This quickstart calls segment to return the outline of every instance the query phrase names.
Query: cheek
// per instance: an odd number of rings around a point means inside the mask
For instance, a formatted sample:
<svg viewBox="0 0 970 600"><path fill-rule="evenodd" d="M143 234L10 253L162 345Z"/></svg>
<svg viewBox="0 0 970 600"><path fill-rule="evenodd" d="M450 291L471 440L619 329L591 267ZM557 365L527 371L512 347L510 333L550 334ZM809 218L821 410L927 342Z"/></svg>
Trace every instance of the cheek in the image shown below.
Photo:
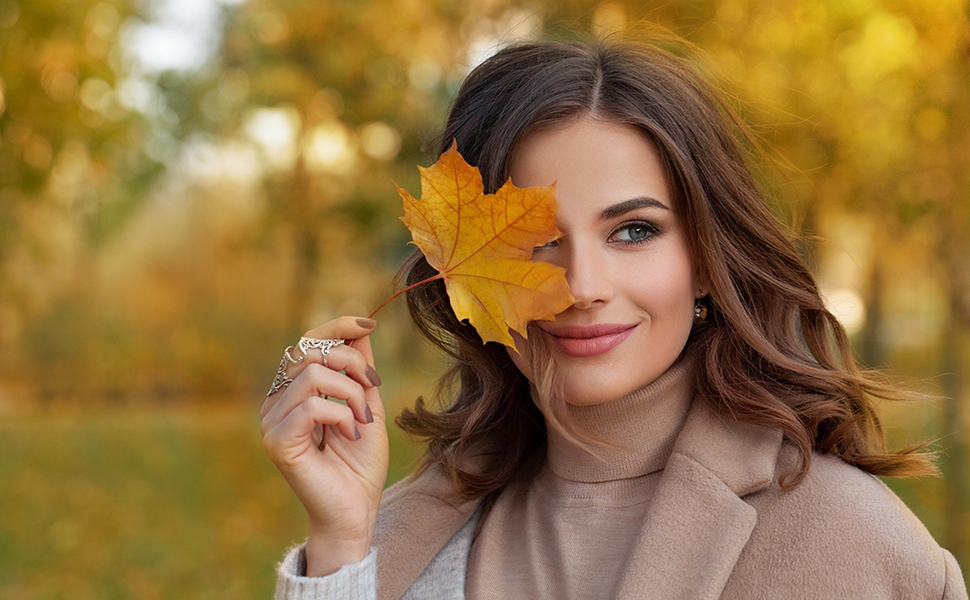
<svg viewBox="0 0 970 600"><path fill-rule="evenodd" d="M693 307L698 293L694 266L685 243L681 239L677 251L672 254L677 258L671 262L667 275L667 280L670 284L670 301L680 305L686 306L691 318L693 317Z"/></svg>
<svg viewBox="0 0 970 600"><path fill-rule="evenodd" d="M653 269L629 287L630 294L641 307L651 313L654 318L686 316L692 318L696 296L695 281L689 261L677 261L677 264L669 264L657 269Z"/></svg>

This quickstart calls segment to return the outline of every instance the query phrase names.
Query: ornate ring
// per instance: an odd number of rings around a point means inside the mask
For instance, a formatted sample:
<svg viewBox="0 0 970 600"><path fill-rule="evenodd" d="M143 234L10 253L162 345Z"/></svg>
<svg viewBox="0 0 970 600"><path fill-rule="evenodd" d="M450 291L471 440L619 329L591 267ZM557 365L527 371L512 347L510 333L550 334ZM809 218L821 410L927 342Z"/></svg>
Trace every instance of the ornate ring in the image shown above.
<svg viewBox="0 0 970 600"><path fill-rule="evenodd" d="M297 362L290 357L289 352L293 347L288 347L284 352L284 356L279 366L270 389L267 394L267 398L276 392L284 389L294 381L286 375L286 368L287 362Z"/></svg>
<svg viewBox="0 0 970 600"><path fill-rule="evenodd" d="M302 337L298 345L303 354L304 358L308 350L312 348L320 349L323 356L323 365L328 368L328 355L330 350L337 345L344 344L346 340L338 339L318 339Z"/></svg>
<svg viewBox="0 0 970 600"><path fill-rule="evenodd" d="M309 349L314 348L320 349L323 355L323 365L328 367L328 352L335 346L346 342L342 339L319 339L302 337L296 347L290 346L286 348L273 382L269 391L267 397L288 387L293 381L286 373L287 363L296 365L302 363L305 359Z"/></svg>

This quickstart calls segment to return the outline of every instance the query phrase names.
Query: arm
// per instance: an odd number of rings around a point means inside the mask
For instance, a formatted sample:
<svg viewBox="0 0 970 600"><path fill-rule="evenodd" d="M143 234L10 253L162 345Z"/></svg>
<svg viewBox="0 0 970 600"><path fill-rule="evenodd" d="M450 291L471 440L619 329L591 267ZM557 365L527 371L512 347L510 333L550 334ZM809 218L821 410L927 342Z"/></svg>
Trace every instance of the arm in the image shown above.
<svg viewBox="0 0 970 600"><path fill-rule="evenodd" d="M962 575L960 567L953 555L948 550L943 550L946 573L945 586L943 596L943 600L968 600L968 595L967 588Z"/></svg>
<svg viewBox="0 0 970 600"><path fill-rule="evenodd" d="M373 320L342 317L308 332L305 337L319 339L344 339L349 343L332 347L326 360L319 350L310 350L300 363L286 365L286 374L293 383L268 397L261 411L261 428L265 449L307 511L310 528L305 551L307 577L319 577L334 574L344 566L362 562L370 553L378 508L388 469L388 441L383 407L377 387L381 382L374 369L368 335L374 327ZM320 424L326 428L326 447L320 452ZM347 401L347 406L326 400L324 396Z"/></svg>
<svg viewBox="0 0 970 600"><path fill-rule="evenodd" d="M337 572L324 577L305 577L306 568L304 544L291 549L277 569L277 582L275 600L302 600L331 598L345 600L376 600L377 594L376 569L376 550L372 550L361 562L342 566Z"/></svg>

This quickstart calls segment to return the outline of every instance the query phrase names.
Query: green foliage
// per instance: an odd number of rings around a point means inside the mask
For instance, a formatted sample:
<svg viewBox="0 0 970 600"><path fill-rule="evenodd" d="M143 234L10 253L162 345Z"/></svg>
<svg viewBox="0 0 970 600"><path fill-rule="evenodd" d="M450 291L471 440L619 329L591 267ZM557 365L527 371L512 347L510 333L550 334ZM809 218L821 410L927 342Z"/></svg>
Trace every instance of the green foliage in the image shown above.
<svg viewBox="0 0 970 600"><path fill-rule="evenodd" d="M275 565L285 549L305 537L305 512L263 452L253 406L202 411L176 410L66 414L62 411L7 417L0 424L0 477L5 483L0 493L0 597L7 599L44 599L105 600L115 598L268 598L273 594ZM415 450L399 442L395 444L392 474L401 472Z"/></svg>

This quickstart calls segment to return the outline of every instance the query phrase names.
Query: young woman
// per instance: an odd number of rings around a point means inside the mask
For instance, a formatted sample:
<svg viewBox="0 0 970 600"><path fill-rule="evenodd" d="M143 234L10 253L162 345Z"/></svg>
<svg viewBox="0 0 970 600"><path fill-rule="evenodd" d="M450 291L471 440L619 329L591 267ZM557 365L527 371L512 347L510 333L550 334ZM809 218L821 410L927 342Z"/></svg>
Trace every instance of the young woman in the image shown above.
<svg viewBox="0 0 970 600"><path fill-rule="evenodd" d="M931 474L935 468L915 447L888 453L872 399L901 395L856 369L841 325L824 307L814 280L767 208L749 170L744 129L686 61L655 47L627 44L572 44L549 42L506 48L474 70L459 91L439 147L444 151L454 139L466 160L481 169L487 193L511 178L518 187L555 184L562 239L535 249L534 258L563 266L576 303L551 321L533 322L517 353L497 344L482 344L474 328L455 319L440 281L408 292L410 313L420 332L454 357L450 403L438 414L419 404L398 419L403 429L430 442L420 471L384 492L389 447L368 336L375 322L346 316L309 331L298 349L289 349L261 414L265 448L307 509L311 529L306 544L292 550L280 566L277 598L968 598L958 565L889 489L873 476ZM401 270L407 284L433 274L417 250ZM319 424L330 432L322 452ZM346 400L346 406L322 399L324 395Z"/></svg>

